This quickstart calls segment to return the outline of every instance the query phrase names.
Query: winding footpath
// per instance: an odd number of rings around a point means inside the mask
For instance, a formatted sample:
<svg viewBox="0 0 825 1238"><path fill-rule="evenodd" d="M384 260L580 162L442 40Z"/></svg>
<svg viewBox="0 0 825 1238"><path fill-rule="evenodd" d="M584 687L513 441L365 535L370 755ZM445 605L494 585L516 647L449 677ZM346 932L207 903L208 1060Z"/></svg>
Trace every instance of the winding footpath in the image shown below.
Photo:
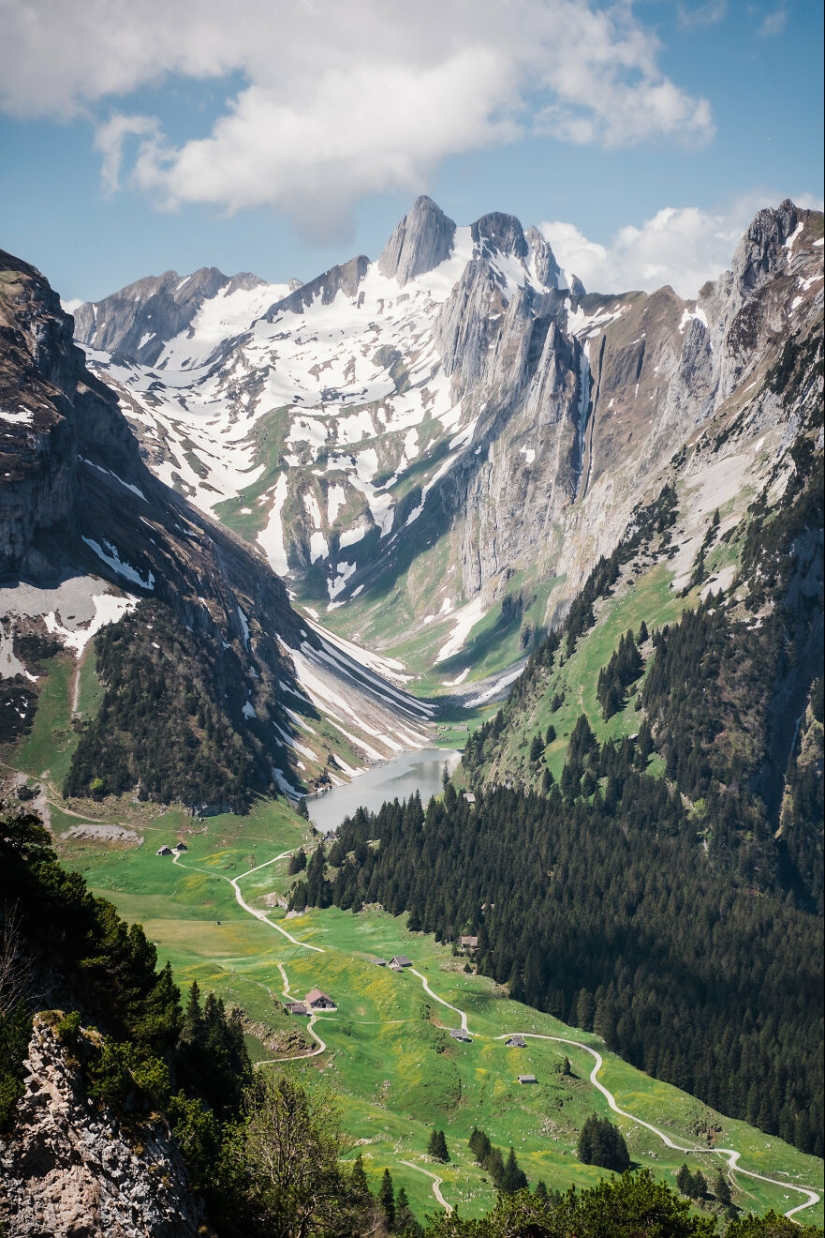
<svg viewBox="0 0 825 1238"><path fill-rule="evenodd" d="M810 1188L798 1186L786 1181L774 1179L739 1166L740 1153L734 1150L720 1147L709 1148L696 1145L685 1146L675 1142L667 1135L650 1123L622 1109L616 1101L615 1096L596 1078L603 1065L602 1055L591 1046L567 1038L528 1033L519 1033L526 1038L553 1041L584 1050L596 1060L589 1077L591 1082L605 1097L611 1110L650 1131L671 1149L693 1155L720 1156L725 1160L731 1170L744 1176L798 1192L806 1197L805 1202L785 1212L786 1218L793 1219L794 1215L820 1202L821 1195ZM506 1033L495 1038L502 1041L514 1033Z"/></svg>
<svg viewBox="0 0 825 1238"><path fill-rule="evenodd" d="M460 1016L461 1024L461 1029L469 1034L466 1013L449 1003L438 995L431 989L425 976L413 968L410 968L410 973L421 980L424 990L427 994L442 1005L453 1011Z"/></svg>
<svg viewBox="0 0 825 1238"><path fill-rule="evenodd" d="M443 1181L444 1180L434 1173L411 1161L403 1160L398 1163L404 1165L428 1176L433 1180L432 1189L434 1195L439 1204L450 1214L454 1211L453 1206L446 1201L440 1189Z"/></svg>
<svg viewBox="0 0 825 1238"><path fill-rule="evenodd" d="M708 1148L695 1145L685 1146L676 1142L652 1124L622 1109L611 1092L597 1077L604 1064L602 1055L591 1046L571 1039L534 1033L519 1033L526 1038L557 1042L582 1050L595 1059L589 1078L593 1086L604 1095L610 1109L617 1114L647 1129L671 1149L691 1155L720 1156L733 1173L801 1194L805 1197L803 1202L785 1212L784 1216L795 1221L797 1214L820 1203L821 1195L811 1188L772 1178L744 1168L739 1164L741 1153L729 1148ZM172 862L185 869L220 878L232 885L238 905L246 912L275 930L297 947L320 953L326 952L323 948L300 941L277 924L268 919L268 912L251 907L243 897L238 882L290 855L292 851L286 851L232 879L221 874L180 863L180 854L176 854ZM467 1014L434 992L425 976L414 968L409 971L420 980L427 995L459 1016L461 1029L469 1034ZM314 1030L316 1016L312 1015L307 1026L309 1033L317 1043L317 1047L297 1056L257 1062L255 1067L315 1056L326 1051L327 1045ZM401 1163L431 1178L433 1194L441 1206L449 1213L454 1209L444 1198L441 1190L442 1178L410 1160ZM290 998L288 978L283 964L277 963L284 982L283 995ZM505 1040L515 1033L507 1031L494 1039Z"/></svg>
<svg viewBox="0 0 825 1238"><path fill-rule="evenodd" d="M307 1030L317 1043L317 1047L302 1053L274 1059L267 1059L254 1063L254 1068L257 1069L262 1066L300 1060L319 1055L326 1050L327 1045L313 1029L318 1016L313 1013L308 1021ZM282 992L283 996L290 1000L296 1000L294 995L290 993L290 986L285 968L282 963L276 963L284 982Z"/></svg>
<svg viewBox="0 0 825 1238"><path fill-rule="evenodd" d="M238 883L242 879L291 855L293 851L289 850L282 853L265 862L241 874L237 878L231 879L222 874L190 865L180 863L180 853L176 854L173 858L173 863L184 869L219 878L229 883L232 887L235 893L236 900L242 909L260 921L281 934L295 946L308 950L321 953L326 952L323 948L300 941L280 926L269 919L266 911L253 908L243 898Z"/></svg>

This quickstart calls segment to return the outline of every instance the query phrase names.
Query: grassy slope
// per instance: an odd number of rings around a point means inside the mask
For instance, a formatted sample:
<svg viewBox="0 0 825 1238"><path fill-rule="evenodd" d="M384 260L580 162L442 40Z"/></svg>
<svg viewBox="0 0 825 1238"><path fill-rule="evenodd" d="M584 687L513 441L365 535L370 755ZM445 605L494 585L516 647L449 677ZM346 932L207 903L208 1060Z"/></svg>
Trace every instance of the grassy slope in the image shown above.
<svg viewBox="0 0 825 1238"><path fill-rule="evenodd" d="M260 805L248 819L223 817L196 824L197 833L180 833L192 821L170 814L151 823L139 848L75 842L62 844L64 863L82 870L93 889L111 899L125 917L142 921L162 960L170 958L181 985L196 979L280 1034L304 1029L303 1020L290 1020L279 1010L283 983L277 964L285 966L292 993L301 996L314 984L333 995L340 1009L315 1024L329 1051L289 1066L311 1087L329 1080L340 1097L344 1126L363 1153L371 1177L389 1166L397 1184L405 1184L418 1214L436 1209L428 1177L400 1163L415 1160L443 1177L445 1197L469 1216L482 1212L493 1202L493 1187L470 1158L465 1144L473 1125L481 1125L504 1149L512 1143L529 1177L557 1186L593 1184L602 1172L579 1164L574 1154L578 1130L589 1112L608 1113L606 1101L588 1082L592 1059L580 1050L534 1040L525 1050L509 1050L495 1037L516 1030L573 1037L598 1047L598 1037L572 1031L550 1017L511 1001L487 978L465 974L450 950L376 909L355 916L333 909L283 921L281 910L271 915L299 940L322 947L323 953L308 952L241 910L227 881L302 841L304 823L279 806ZM743 1124L716 1116L698 1101L606 1054L602 1079L623 1106L692 1144L691 1124L710 1117L722 1127L719 1143L740 1149L744 1166L771 1173L784 1172L811 1186L822 1180L822 1164ZM671 1182L683 1159L696 1169L715 1157L687 1157L668 1151L656 1137L620 1118L633 1159ZM457 1026L459 1017L426 995L417 977L380 969L370 959L406 952L441 997L467 1011L474 1044L455 1043L442 1029ZM241 884L248 903L262 907L266 893L288 888L285 859L246 877ZM758 1209L791 1207L780 1189L738 1178L738 1203ZM425 1148L433 1124L445 1129L453 1160L444 1168L426 1161ZM184 836L189 849L179 866L154 854L157 845ZM538 1087L520 1087L515 1076L531 1071L538 1075ZM565 1079L555 1070L567 1052L575 1074ZM271 1057L256 1040L249 1042L257 1061Z"/></svg>
<svg viewBox="0 0 825 1238"><path fill-rule="evenodd" d="M600 742L638 732L640 716L634 709L635 692L624 708L605 722L596 694L599 672L608 662L622 635L629 629L637 635L643 618L650 630L678 620L684 610L695 607L700 591L698 587L683 598L669 586L673 575L666 562L660 562L646 572L629 588L620 581L613 596L596 603L596 624L578 642L572 655L566 659L561 651L539 697L534 700L531 707L516 711L508 729L503 766L496 771L499 777L505 770L527 772L530 741L536 733L545 734L549 723L556 728L557 738L546 751L546 763L558 780L565 761L570 734L579 716L584 712ZM563 703L554 713L550 703L556 695L563 697Z"/></svg>

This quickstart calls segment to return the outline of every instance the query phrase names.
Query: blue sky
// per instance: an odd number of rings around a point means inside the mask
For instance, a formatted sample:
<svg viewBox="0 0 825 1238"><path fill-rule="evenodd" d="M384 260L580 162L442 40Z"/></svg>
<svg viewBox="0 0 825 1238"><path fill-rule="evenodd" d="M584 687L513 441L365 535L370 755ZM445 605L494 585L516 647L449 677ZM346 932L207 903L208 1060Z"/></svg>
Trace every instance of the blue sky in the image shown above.
<svg viewBox="0 0 825 1238"><path fill-rule="evenodd" d="M0 40L5 50L0 102L0 245L39 266L64 298L96 299L143 275L215 264L227 273L251 269L268 280L307 279L359 251L376 258L392 228L418 192L428 192L460 224L497 209L543 226L564 265L601 291L672 283L686 296L729 261L737 237L758 207L790 195L805 205L822 204L822 5L813 0L744 4L726 0L659 0L611 5L571 0L374 0L235 0L28 0L0 6Z"/></svg>

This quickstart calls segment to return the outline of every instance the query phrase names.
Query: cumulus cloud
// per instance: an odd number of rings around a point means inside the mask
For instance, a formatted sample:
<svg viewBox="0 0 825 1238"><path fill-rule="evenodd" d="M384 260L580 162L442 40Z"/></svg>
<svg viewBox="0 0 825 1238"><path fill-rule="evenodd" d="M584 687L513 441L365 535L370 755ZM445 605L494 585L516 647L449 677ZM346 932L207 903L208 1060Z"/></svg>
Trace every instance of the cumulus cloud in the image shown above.
<svg viewBox="0 0 825 1238"><path fill-rule="evenodd" d="M6 50L0 107L20 117L86 115L96 123L104 186L110 191L126 179L165 208L203 201L230 211L270 204L320 224L364 194L380 191L419 191L444 157L541 132L573 143L619 147L657 139L694 144L706 141L714 131L708 102L687 92L660 71L658 42L623 0L608 5L572 0L424 0L412 5L373 0L239 0L175 0L171 16L168 0L29 0L23 5L0 0L0 40ZM192 133L172 143L157 121L122 105L137 89L183 79L215 80L239 73L244 83L208 133ZM121 108L103 122L98 111L109 103Z"/></svg>
<svg viewBox="0 0 825 1238"><path fill-rule="evenodd" d="M776 206L782 195L757 193L741 198L723 210L712 212L695 207L665 208L639 226L629 225L620 229L606 245L591 241L572 224L558 221L541 223L540 229L549 242L560 265L567 273L578 275L587 290L608 293L636 290L651 292L668 283L684 299L694 299L702 285L730 267L735 249L757 210L765 206ZM821 203L801 194L795 200L799 206L821 209Z"/></svg>

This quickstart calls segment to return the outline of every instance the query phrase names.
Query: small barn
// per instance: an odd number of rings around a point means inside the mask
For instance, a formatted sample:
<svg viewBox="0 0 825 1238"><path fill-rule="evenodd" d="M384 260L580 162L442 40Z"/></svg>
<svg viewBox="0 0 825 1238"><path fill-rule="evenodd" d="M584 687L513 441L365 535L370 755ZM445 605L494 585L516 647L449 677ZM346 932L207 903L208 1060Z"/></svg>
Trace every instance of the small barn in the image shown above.
<svg viewBox="0 0 825 1238"><path fill-rule="evenodd" d="M321 1010L335 1010L336 1006L332 998L317 988L313 988L306 994L305 1001L306 1005L314 1011Z"/></svg>
<svg viewBox="0 0 825 1238"><path fill-rule="evenodd" d="M184 843L179 841L174 847L174 851L180 853L188 851L188 846Z"/></svg>
<svg viewBox="0 0 825 1238"><path fill-rule="evenodd" d="M472 1043L472 1036L466 1031L462 1029L450 1029L449 1034L452 1038L465 1043Z"/></svg>
<svg viewBox="0 0 825 1238"><path fill-rule="evenodd" d="M394 956L390 961L390 966L399 969L407 968L412 966L412 961L406 956L400 955L398 956Z"/></svg>
<svg viewBox="0 0 825 1238"><path fill-rule="evenodd" d="M382 967L387 967L387 961L382 958L378 958L374 960L375 965Z"/></svg>
<svg viewBox="0 0 825 1238"><path fill-rule="evenodd" d="M307 1016L311 1013L305 1002L297 1001L285 1003L284 1008L287 1014L299 1016Z"/></svg>
<svg viewBox="0 0 825 1238"><path fill-rule="evenodd" d="M526 1047L526 1041L523 1035L518 1034L514 1034L506 1040L506 1047L517 1047L522 1048Z"/></svg>
<svg viewBox="0 0 825 1238"><path fill-rule="evenodd" d="M156 850L156 856L164 856L173 854L171 847L165 845Z"/></svg>
<svg viewBox="0 0 825 1238"><path fill-rule="evenodd" d="M478 949L479 937L474 935L461 935L458 939L459 948L469 951L474 951Z"/></svg>
<svg viewBox="0 0 825 1238"><path fill-rule="evenodd" d="M537 1084L538 1081L536 1075L531 1074L518 1075L518 1082L523 1085L532 1084Z"/></svg>
<svg viewBox="0 0 825 1238"><path fill-rule="evenodd" d="M475 794L471 792L464 792L463 797L466 802L470 804L475 804L476 800Z"/></svg>

